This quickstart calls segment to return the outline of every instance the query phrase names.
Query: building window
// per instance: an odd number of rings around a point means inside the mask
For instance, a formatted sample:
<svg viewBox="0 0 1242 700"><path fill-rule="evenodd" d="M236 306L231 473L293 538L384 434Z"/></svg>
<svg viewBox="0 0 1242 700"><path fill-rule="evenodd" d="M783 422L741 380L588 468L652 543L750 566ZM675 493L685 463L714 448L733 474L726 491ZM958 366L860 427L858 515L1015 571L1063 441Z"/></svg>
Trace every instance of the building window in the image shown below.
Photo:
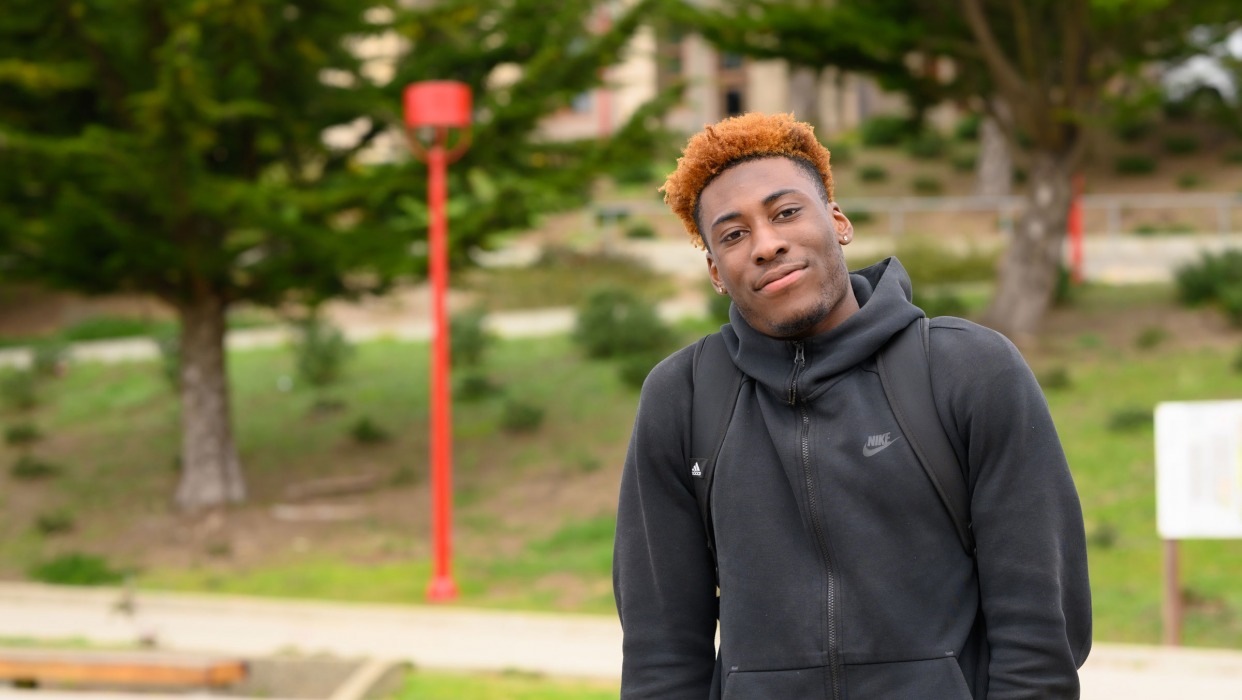
<svg viewBox="0 0 1242 700"><path fill-rule="evenodd" d="M732 88L725 91L724 96L724 112L726 116L735 116L744 113L744 99L741 89Z"/></svg>

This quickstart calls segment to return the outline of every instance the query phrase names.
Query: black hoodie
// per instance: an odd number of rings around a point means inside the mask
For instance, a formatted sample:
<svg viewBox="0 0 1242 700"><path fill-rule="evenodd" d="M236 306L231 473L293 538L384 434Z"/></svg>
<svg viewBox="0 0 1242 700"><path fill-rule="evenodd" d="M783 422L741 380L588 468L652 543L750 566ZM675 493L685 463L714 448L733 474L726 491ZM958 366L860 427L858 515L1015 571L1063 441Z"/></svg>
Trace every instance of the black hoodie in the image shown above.
<svg viewBox="0 0 1242 700"><path fill-rule="evenodd" d="M1090 647L1091 619L1084 532L1078 497L1041 390L1016 349L1001 335L961 319L935 318L930 336L933 389L941 419L967 475L977 553L973 560L962 549L950 518L896 423L876 373L874 355L889 338L923 313L911 303L910 279L895 258L850 275L861 310L828 332L800 341L775 340L750 328L735 310L721 332L736 365L747 375L717 463L711 502L719 581L707 546L689 469L692 347L678 351L653 369L643 388L621 485L614 564L614 588L624 633L623 698L867 699L1078 698L1078 671ZM720 645L718 659L714 642L718 612Z"/></svg>

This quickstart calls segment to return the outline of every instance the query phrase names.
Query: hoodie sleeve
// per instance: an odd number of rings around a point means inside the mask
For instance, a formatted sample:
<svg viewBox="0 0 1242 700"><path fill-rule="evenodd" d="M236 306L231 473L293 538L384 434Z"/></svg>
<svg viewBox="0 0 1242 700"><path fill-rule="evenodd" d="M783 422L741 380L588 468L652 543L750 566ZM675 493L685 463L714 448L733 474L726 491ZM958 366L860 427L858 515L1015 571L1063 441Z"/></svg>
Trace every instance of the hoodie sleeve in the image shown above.
<svg viewBox="0 0 1242 700"><path fill-rule="evenodd" d="M689 352L682 350L658 365L645 381L621 481L613 565L614 593L623 631L623 665L621 698L700 699L708 697L715 661L716 600L714 571L687 462L692 382Z"/></svg>
<svg viewBox="0 0 1242 700"><path fill-rule="evenodd" d="M1003 335L956 319L933 334L933 373L943 414L958 423L950 432L967 460L971 490L971 514L977 545L977 561L982 607L990 650L987 698L995 700L1079 698L1078 670L1090 650L1092 624L1085 537L1080 502L1041 388L1016 348Z"/></svg>

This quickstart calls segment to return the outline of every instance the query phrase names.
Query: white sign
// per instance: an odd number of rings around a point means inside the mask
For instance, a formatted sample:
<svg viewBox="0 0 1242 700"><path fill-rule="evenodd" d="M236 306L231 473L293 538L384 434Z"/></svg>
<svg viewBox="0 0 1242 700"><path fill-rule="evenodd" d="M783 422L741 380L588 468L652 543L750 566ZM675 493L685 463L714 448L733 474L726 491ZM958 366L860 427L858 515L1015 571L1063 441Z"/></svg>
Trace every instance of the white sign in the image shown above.
<svg viewBox="0 0 1242 700"><path fill-rule="evenodd" d="M1163 402L1156 407L1155 422L1157 485L1157 522L1159 534L1165 539L1226 538L1242 538L1242 401Z"/></svg>

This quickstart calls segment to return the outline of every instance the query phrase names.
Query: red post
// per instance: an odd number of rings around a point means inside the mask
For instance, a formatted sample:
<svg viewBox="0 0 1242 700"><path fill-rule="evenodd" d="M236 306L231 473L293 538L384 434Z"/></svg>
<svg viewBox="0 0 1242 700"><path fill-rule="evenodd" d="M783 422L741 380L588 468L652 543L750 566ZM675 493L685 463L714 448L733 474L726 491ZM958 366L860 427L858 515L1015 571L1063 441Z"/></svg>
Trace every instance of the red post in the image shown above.
<svg viewBox="0 0 1242 700"><path fill-rule="evenodd" d="M1072 178L1071 202L1067 221L1068 235L1070 243L1070 256L1071 282L1076 285L1083 283L1083 228L1081 199L1084 187L1084 178L1082 174L1075 174Z"/></svg>
<svg viewBox="0 0 1242 700"><path fill-rule="evenodd" d="M446 296L448 284L447 164L464 152L468 144L468 131L452 150L447 150L450 127L464 128L470 124L471 97L467 85L448 81L426 81L408 86L404 94L405 114L411 148L416 156L428 163L429 246L429 276L432 289L433 341L430 366L430 444L434 570L427 592L428 601L443 602L455 599L459 593L451 572L452 440L450 377L450 344L446 308ZM423 144L415 132L426 128L432 136L430 144Z"/></svg>

